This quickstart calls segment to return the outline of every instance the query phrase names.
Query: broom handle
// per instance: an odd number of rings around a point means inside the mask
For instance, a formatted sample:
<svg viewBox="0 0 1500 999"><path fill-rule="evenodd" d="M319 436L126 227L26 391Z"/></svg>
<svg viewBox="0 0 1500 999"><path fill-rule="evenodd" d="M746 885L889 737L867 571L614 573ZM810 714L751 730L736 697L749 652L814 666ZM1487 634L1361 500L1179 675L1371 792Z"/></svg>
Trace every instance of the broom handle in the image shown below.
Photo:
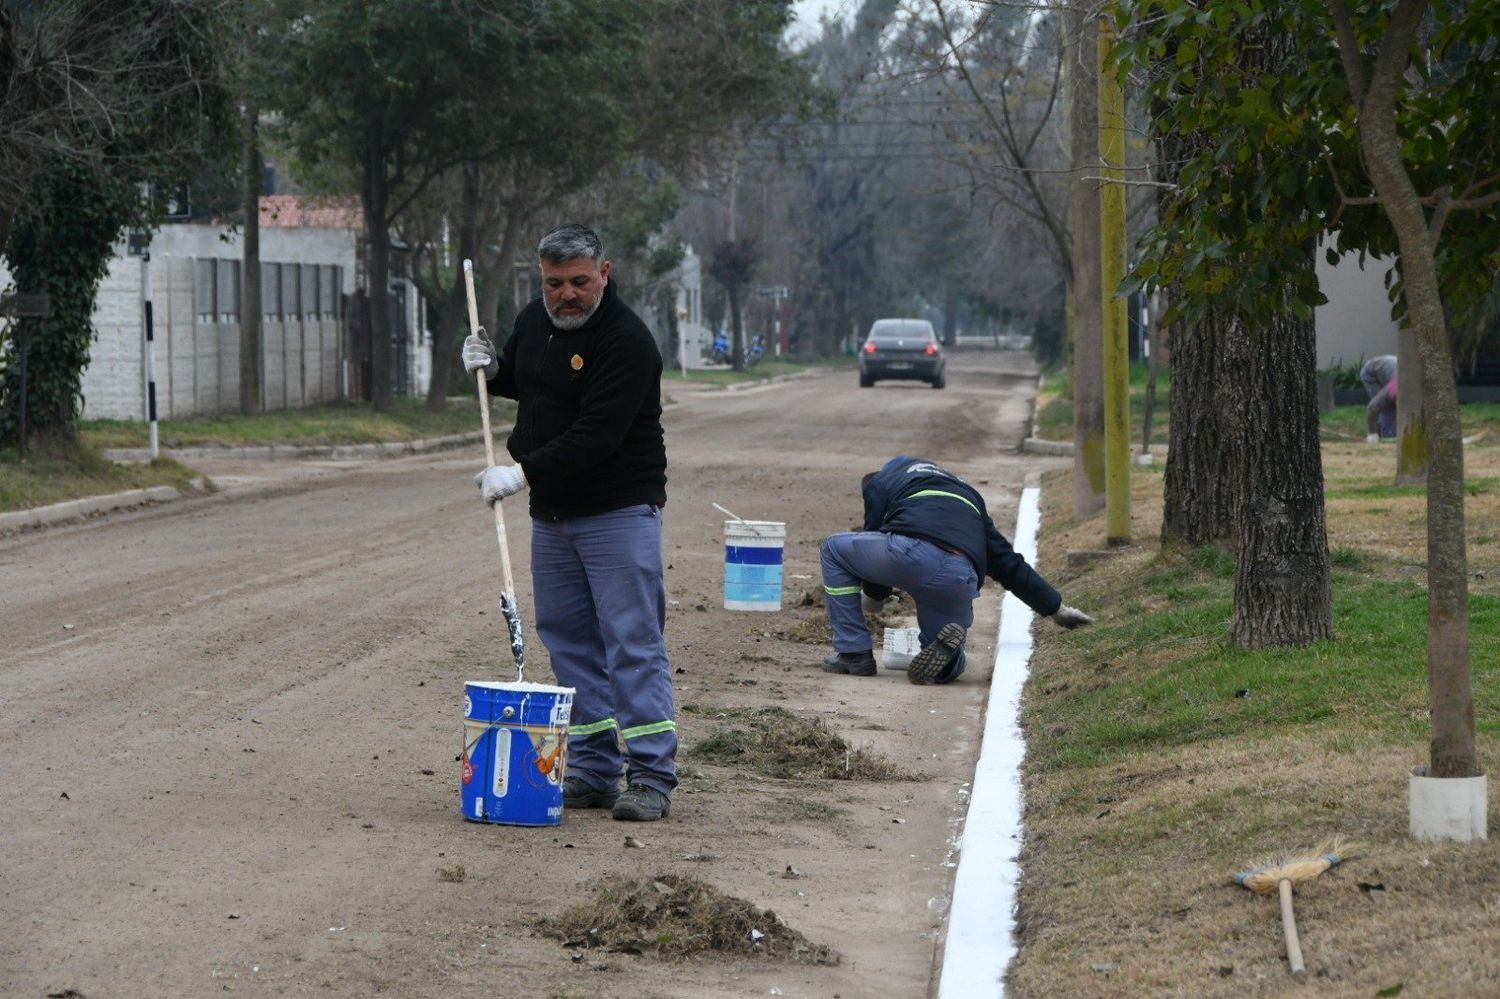
<svg viewBox="0 0 1500 999"><path fill-rule="evenodd" d="M1292 896L1292 881L1283 877L1278 884L1282 922L1284 931L1286 947L1291 973L1300 974L1305 971L1305 967L1294 915Z"/></svg>
<svg viewBox="0 0 1500 999"><path fill-rule="evenodd" d="M502 503L498 501L492 505L502 564L502 592L514 601L514 587ZM485 369L479 368L476 373L484 442L488 467L495 466L495 454L491 428L490 406ZM463 266L471 333L477 334L480 330L471 261L465 258Z"/></svg>

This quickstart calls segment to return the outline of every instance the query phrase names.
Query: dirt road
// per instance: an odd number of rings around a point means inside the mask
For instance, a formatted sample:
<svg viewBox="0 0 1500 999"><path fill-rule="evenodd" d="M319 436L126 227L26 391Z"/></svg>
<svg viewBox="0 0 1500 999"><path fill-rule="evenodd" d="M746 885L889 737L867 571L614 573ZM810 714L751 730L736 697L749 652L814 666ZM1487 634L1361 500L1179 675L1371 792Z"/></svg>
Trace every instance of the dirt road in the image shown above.
<svg viewBox="0 0 1500 999"><path fill-rule="evenodd" d="M945 392L910 383L859 390L852 370L731 393L669 387L668 625L685 748L711 734L723 709L776 705L824 721L854 747L868 747L921 778L894 782L779 780L683 756L684 779L667 822L619 824L600 811L569 814L561 827L533 829L466 823L457 808L464 680L515 678L497 608L499 562L490 519L469 481L482 456L452 453L339 468L304 466L272 492L226 494L0 540L0 995L32 998L71 989L87 997L248 995L537 996L926 996L930 987L952 875L951 844L974 766L1000 594L985 587L965 680L949 688L914 687L893 671L865 679L825 675L815 665L828 649L786 637L816 630L822 609L794 605L819 585L816 550L823 535L858 523L858 476L899 451L940 460L985 489L997 523L1008 529L1025 472L1039 462L1013 453L1030 414L1032 363L1022 354L977 349L955 352ZM536 920L586 898L591 879L605 872L691 875L757 904L843 958L832 968L706 957L675 964L633 954L571 951L534 928ZM747 517L788 523L786 610L776 615L722 610L722 519L712 501ZM528 522L517 506L507 511L525 613L530 618ZM269 472L248 467L209 469L232 487ZM529 679L549 679L535 635Z"/></svg>

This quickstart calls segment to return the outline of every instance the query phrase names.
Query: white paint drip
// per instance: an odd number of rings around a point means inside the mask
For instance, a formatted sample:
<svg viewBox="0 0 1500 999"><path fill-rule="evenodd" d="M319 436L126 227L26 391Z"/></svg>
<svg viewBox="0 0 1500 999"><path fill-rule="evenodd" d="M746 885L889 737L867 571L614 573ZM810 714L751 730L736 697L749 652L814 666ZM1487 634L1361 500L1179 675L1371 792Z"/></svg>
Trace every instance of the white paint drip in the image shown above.
<svg viewBox="0 0 1500 999"><path fill-rule="evenodd" d="M1009 592L1003 600L1001 622L979 758L966 820L957 841L959 855L939 986L938 999L986 999L1003 995L1003 975L1015 955L1014 922L1021 839L1022 798L1019 777L1026 744L1018 724L1019 699L1027 676L1032 647L1031 628L1033 612ZM1039 522L1039 488L1027 487L1022 493L1012 547L1035 566Z"/></svg>

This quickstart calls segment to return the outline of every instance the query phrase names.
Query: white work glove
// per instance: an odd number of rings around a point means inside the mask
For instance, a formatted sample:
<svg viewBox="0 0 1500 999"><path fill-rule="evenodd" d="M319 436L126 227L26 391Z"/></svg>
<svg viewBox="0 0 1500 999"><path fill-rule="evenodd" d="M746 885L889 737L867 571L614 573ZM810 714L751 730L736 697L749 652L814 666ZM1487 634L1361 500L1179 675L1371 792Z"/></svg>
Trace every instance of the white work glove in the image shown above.
<svg viewBox="0 0 1500 999"><path fill-rule="evenodd" d="M882 612L884 605L884 600L878 600L862 592L861 595L861 609L864 614L873 615L877 615Z"/></svg>
<svg viewBox="0 0 1500 999"><path fill-rule="evenodd" d="M486 379L493 379L499 371L498 359L494 346L485 335L482 326L478 333L472 333L464 341L461 355L466 371L471 373L483 368Z"/></svg>
<svg viewBox="0 0 1500 999"><path fill-rule="evenodd" d="M1082 611L1067 605L1062 605L1051 617L1057 625L1070 630L1080 626L1092 624L1094 619Z"/></svg>
<svg viewBox="0 0 1500 999"><path fill-rule="evenodd" d="M1379 444L1381 439L1379 434L1369 434L1365 439L1366 444Z"/></svg>
<svg viewBox="0 0 1500 999"><path fill-rule="evenodd" d="M519 492L526 487L527 482L522 469L519 465L506 465L502 466L491 466L476 475L474 480L487 504L493 506L496 502Z"/></svg>

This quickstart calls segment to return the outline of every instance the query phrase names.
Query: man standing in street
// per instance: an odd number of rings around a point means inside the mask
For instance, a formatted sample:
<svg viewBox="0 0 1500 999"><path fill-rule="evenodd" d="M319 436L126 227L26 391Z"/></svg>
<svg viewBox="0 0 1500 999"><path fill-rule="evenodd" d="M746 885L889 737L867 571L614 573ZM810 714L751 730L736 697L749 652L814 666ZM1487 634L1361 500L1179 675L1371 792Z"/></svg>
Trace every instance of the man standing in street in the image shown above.
<svg viewBox="0 0 1500 999"><path fill-rule="evenodd" d="M490 467L476 477L486 502L494 503L529 487L533 529L531 563L537 629L560 685L575 687L563 797L565 808L612 808L615 819L649 821L667 817L677 780L675 708L664 636L666 602L662 553L662 511L665 501L666 463L660 401L661 356L649 329L618 297L597 234L574 223L550 231L538 245L543 297L522 309L500 356L482 334L467 337L462 354L467 371L485 370L491 393L517 400L518 409L507 447L516 464Z"/></svg>
<svg viewBox="0 0 1500 999"><path fill-rule="evenodd" d="M1060 594L1038 574L996 529L977 490L937 464L902 455L862 479L864 531L834 534L823 542L821 557L827 608L835 652L822 663L826 672L864 676L876 674L871 638L863 613L876 613L894 588L908 592L916 603L921 649L908 667L908 680L915 684L950 683L965 671L964 643L973 619L972 603L986 577L995 579L1039 614L1068 629L1092 623L1090 616L1063 604Z"/></svg>

